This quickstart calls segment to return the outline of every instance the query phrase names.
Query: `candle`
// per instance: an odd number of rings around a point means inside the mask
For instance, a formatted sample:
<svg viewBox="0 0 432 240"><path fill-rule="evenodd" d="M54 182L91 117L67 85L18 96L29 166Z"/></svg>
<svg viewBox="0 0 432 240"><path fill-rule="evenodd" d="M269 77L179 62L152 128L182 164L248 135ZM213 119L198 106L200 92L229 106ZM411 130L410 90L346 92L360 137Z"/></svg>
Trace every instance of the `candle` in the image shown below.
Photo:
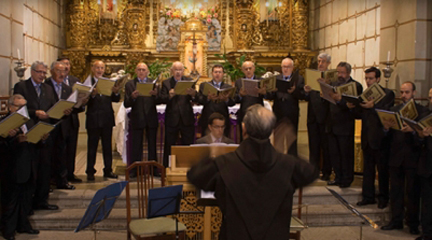
<svg viewBox="0 0 432 240"><path fill-rule="evenodd" d="M390 62L390 51L388 51L387 58L387 62Z"/></svg>
<svg viewBox="0 0 432 240"><path fill-rule="evenodd" d="M21 59L20 53L20 50L17 48L18 61L19 60Z"/></svg>

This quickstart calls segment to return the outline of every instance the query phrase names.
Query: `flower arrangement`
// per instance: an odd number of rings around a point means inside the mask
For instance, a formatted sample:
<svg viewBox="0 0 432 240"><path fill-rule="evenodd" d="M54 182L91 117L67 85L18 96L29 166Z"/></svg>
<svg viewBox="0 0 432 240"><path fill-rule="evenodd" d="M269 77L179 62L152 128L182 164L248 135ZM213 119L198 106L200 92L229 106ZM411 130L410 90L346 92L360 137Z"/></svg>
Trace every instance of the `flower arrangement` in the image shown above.
<svg viewBox="0 0 432 240"><path fill-rule="evenodd" d="M182 20L184 22L186 20L186 16L183 16L181 12L181 9L177 9L169 7L165 7L164 9L160 10L160 15L161 17L165 17L167 19L177 19L175 18Z"/></svg>
<svg viewBox="0 0 432 240"><path fill-rule="evenodd" d="M210 8L206 9L203 9L205 8L200 9L198 17L200 20L205 21L208 23L211 23L212 19L213 18L217 18L219 17L218 10L219 12L218 5L216 5Z"/></svg>

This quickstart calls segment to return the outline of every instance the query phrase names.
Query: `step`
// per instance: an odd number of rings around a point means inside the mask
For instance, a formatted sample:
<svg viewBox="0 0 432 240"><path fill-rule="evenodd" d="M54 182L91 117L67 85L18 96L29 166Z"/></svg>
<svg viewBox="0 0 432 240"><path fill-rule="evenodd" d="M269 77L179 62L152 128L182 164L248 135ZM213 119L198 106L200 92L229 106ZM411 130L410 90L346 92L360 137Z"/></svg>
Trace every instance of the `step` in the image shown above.
<svg viewBox="0 0 432 240"><path fill-rule="evenodd" d="M303 221L310 227L329 226L354 226L361 225L362 219L356 216L346 208L339 204L332 205L329 204L325 205L311 205L303 209L302 214ZM56 211L36 211L34 216L29 217L33 227L37 229L50 230L58 229L67 230L72 230L77 227L86 210L84 209L63 209ZM118 208L114 208L111 212L108 218L96 224L96 229L117 230L126 229L126 209ZM383 209L379 209L374 206L365 206L367 207L356 208L359 212L365 215L380 225L390 220L389 208ZM138 209L132 209L132 218L138 218ZM293 215L295 215L297 211L293 209Z"/></svg>
<svg viewBox="0 0 432 240"><path fill-rule="evenodd" d="M68 208L87 208L97 190L93 189L77 189L73 190L54 190L54 192L50 194L49 200L50 204L57 204L61 209ZM311 186L303 189L303 204L314 205L319 204L317 205L337 204L338 202L334 196L323 186ZM342 189L338 187L330 187L342 196L346 200L353 205L361 199L361 187L356 187L346 188ZM116 202L115 208L126 208L126 191L124 190ZM137 199L137 191L131 191L131 200ZM293 201L295 205L298 201L298 191L296 191ZM137 207L136 201L132 201L132 208ZM133 188L137 185L132 184L131 187Z"/></svg>

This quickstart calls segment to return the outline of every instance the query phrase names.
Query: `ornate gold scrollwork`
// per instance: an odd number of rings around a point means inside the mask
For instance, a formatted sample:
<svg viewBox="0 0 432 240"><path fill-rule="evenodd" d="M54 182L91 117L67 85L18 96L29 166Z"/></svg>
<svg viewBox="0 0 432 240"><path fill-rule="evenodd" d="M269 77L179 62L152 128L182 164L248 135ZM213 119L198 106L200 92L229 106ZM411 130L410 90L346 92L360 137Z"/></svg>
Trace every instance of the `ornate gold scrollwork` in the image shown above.
<svg viewBox="0 0 432 240"><path fill-rule="evenodd" d="M84 47L86 43L86 36L85 32L86 32L85 12L82 3L81 5L79 1L72 1L72 3L70 4L68 9L70 10L69 17L68 25L69 33L69 39L70 47L73 48L84 48Z"/></svg>
<svg viewBox="0 0 432 240"><path fill-rule="evenodd" d="M237 43L236 41L236 46L238 50L245 50L250 49L253 43L252 39L257 19L257 14L255 10L254 12L253 5L253 0L236 0L236 21L235 26L236 37Z"/></svg>
<svg viewBox="0 0 432 240"><path fill-rule="evenodd" d="M86 52L84 51L67 51L63 53L64 55L69 57L71 65L71 75L75 76L81 79L83 79L87 76L85 76L86 58Z"/></svg>
<svg viewBox="0 0 432 240"><path fill-rule="evenodd" d="M308 14L307 10L308 2L307 0L294 0L293 7L293 25L292 23L293 30L293 43L294 49L307 49L308 40L307 35L308 37Z"/></svg>
<svg viewBox="0 0 432 240"><path fill-rule="evenodd" d="M192 239L196 238L196 234L203 233L204 229L204 214L179 214L178 218L180 222L184 223L187 226L186 235L188 239ZM195 191L183 191L183 198L181 202L181 211L195 211L197 210L204 211L203 207L197 206L197 199Z"/></svg>

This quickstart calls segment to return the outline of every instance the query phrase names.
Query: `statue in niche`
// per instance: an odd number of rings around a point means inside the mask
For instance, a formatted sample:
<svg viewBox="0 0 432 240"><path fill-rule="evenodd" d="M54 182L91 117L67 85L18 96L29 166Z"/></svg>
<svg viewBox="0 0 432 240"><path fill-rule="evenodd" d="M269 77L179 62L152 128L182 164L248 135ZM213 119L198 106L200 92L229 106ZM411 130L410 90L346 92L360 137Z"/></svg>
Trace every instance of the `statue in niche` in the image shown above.
<svg viewBox="0 0 432 240"><path fill-rule="evenodd" d="M213 18L209 24L207 21L208 30L206 34L208 45L208 50L211 51L220 51L221 43L221 26L219 22L216 18Z"/></svg>
<svg viewBox="0 0 432 240"><path fill-rule="evenodd" d="M181 38L180 31L180 27L185 23L181 21L181 20L177 18L173 19L166 19L165 17L161 17L159 20L158 25L158 36L156 40L156 49L158 52L163 51L177 51L177 47L179 42Z"/></svg>

